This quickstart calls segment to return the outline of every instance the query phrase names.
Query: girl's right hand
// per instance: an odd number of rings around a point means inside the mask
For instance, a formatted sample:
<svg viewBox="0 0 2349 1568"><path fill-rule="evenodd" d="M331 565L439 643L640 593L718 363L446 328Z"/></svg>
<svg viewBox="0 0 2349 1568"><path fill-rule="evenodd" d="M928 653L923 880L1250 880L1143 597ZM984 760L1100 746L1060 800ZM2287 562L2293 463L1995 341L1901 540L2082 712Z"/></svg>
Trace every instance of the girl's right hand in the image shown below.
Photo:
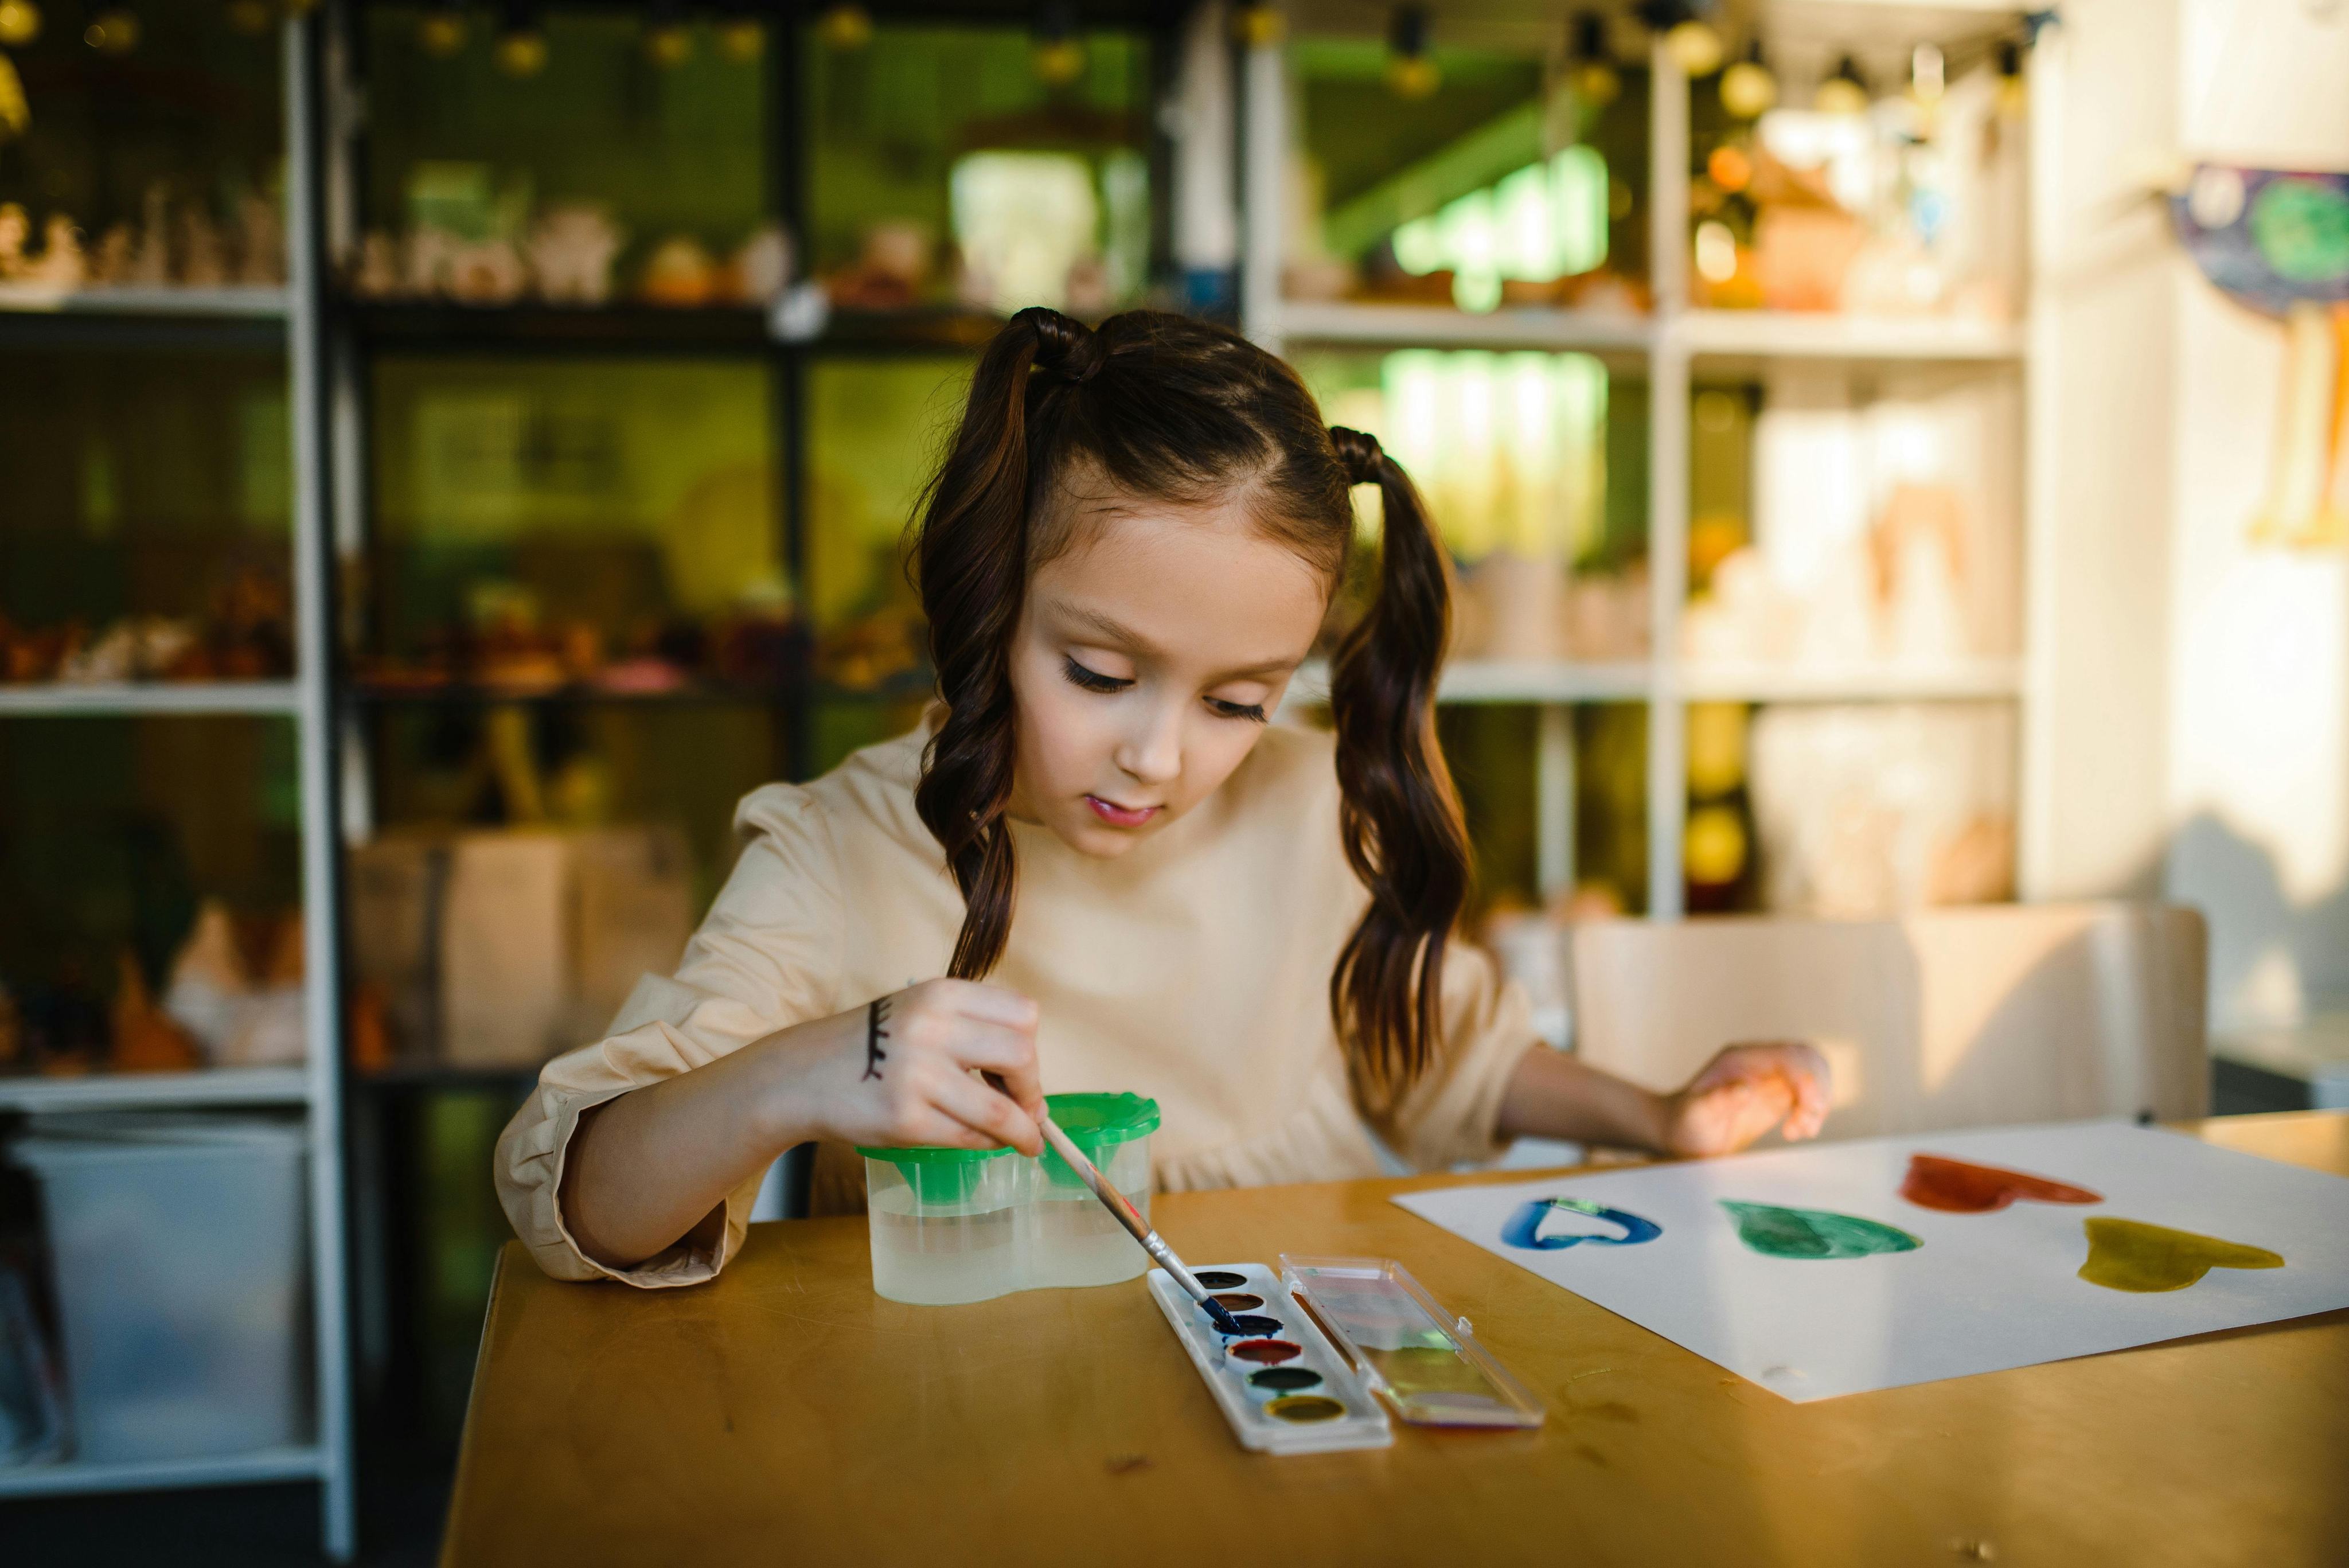
<svg viewBox="0 0 2349 1568"><path fill-rule="evenodd" d="M861 1008L786 1032L772 1041L792 1062L782 1121L815 1129L818 1137L873 1147L933 1146L978 1149L1010 1145L1031 1158L1042 1152L1038 1120L1044 1112L1034 1044L1040 1010L1032 1000L999 986L939 978L915 985ZM974 1070L999 1076L1007 1092L999 1093L974 1075Z"/></svg>

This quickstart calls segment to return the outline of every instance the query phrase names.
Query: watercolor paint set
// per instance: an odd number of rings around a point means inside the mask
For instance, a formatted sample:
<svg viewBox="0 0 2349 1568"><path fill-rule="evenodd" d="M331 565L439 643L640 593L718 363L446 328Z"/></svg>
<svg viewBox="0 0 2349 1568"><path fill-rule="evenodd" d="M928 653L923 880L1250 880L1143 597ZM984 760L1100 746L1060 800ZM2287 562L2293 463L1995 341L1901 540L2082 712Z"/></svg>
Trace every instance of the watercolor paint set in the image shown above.
<svg viewBox="0 0 2349 1568"><path fill-rule="evenodd" d="M1191 1272L1237 1319L1242 1337L1226 1332L1161 1269L1148 1272L1147 1286L1244 1449L1283 1455L1386 1447L1393 1440L1387 1412L1276 1274L1260 1263L1236 1263L1195 1267Z"/></svg>

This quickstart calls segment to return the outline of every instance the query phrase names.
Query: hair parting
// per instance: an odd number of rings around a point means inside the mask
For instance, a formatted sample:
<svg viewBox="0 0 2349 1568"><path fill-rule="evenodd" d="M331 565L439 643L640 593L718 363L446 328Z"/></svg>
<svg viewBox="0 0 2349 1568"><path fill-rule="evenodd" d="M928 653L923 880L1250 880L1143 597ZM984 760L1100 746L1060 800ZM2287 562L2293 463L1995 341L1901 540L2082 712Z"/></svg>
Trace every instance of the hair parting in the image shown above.
<svg viewBox="0 0 2349 1568"><path fill-rule="evenodd" d="M1012 791L1016 731L1009 659L1030 576L1068 543L1058 488L1082 463L1122 493L1187 504L1245 488L1255 523L1339 582L1354 536L1350 486L1377 483L1385 516L1376 600L1337 650L1331 689L1344 854L1371 897L1330 976L1330 1008L1359 1088L1378 1100L1400 1093L1424 1072L1439 1048L1442 961L1467 892L1469 855L1457 797L1434 738L1432 701L1449 626L1448 564L1409 477L1363 432L1326 429L1310 394L1290 367L1234 333L1185 317L1130 311L1091 329L1058 312L1034 307L1015 315L982 355L960 423L920 505L914 557L944 716L926 749L915 800L962 893L966 911L948 973L980 979L1001 960L1016 900L1017 866L1005 813Z"/></svg>

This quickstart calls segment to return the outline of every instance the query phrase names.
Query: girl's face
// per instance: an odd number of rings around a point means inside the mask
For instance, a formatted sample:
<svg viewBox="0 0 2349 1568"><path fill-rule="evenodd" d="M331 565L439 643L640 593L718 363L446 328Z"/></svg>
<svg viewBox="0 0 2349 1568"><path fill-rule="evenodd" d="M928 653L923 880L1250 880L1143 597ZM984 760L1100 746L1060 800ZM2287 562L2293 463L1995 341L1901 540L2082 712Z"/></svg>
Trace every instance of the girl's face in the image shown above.
<svg viewBox="0 0 2349 1568"><path fill-rule="evenodd" d="M1247 757L1320 628L1329 587L1321 574L1292 548L1260 535L1237 501L1215 509L1098 501L1078 505L1075 543L1032 575L1010 651L1017 753L1011 815L1045 826L1081 854L1119 857L1209 795Z"/></svg>

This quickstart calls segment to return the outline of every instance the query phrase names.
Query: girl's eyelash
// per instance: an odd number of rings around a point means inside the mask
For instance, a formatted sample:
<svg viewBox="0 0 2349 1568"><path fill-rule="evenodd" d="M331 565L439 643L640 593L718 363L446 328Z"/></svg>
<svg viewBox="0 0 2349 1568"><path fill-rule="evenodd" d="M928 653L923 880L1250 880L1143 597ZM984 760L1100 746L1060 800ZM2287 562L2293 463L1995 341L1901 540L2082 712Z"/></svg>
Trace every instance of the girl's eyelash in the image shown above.
<svg viewBox="0 0 2349 1568"><path fill-rule="evenodd" d="M1072 684L1090 691L1111 693L1123 691L1133 684L1133 680L1108 676L1080 664L1072 657L1063 656L1064 675Z"/></svg>
<svg viewBox="0 0 2349 1568"><path fill-rule="evenodd" d="M1238 704L1208 698L1210 709L1221 716L1257 723L1268 723L1268 713L1262 704Z"/></svg>

